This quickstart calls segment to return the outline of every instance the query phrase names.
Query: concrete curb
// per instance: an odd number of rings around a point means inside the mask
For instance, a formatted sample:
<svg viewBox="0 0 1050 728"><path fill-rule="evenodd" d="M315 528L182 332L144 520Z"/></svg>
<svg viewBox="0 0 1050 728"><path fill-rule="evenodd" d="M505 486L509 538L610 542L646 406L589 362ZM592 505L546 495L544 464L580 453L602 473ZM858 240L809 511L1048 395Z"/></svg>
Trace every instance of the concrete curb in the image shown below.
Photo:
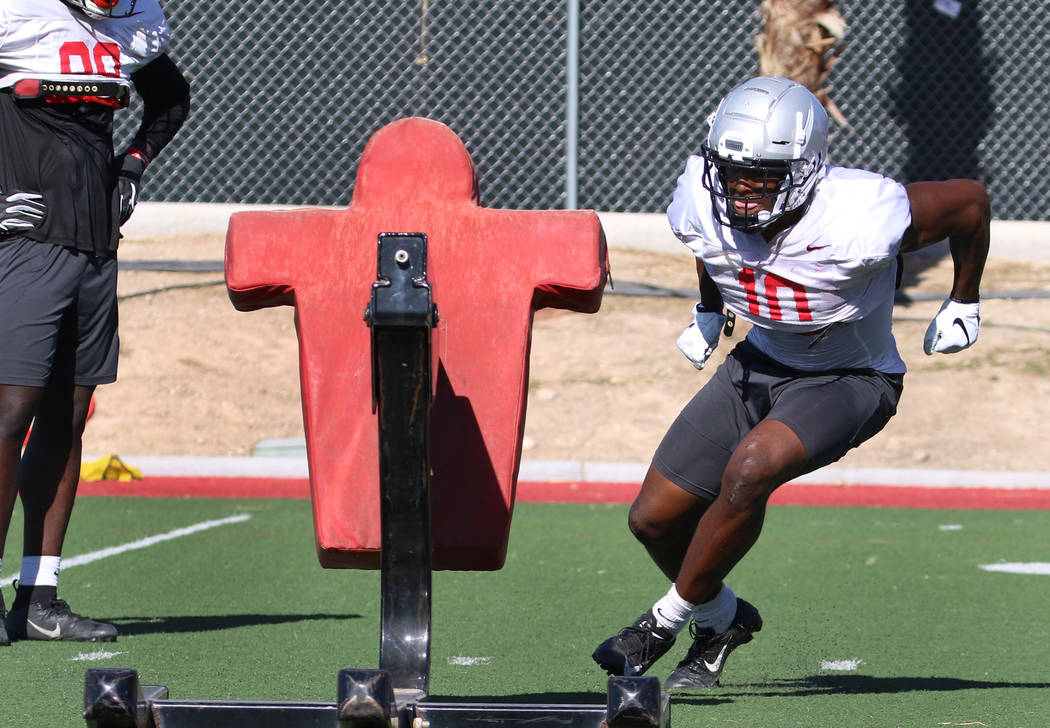
<svg viewBox="0 0 1050 728"><path fill-rule="evenodd" d="M845 468L828 466L790 482L814 485L874 485L908 487L1021 489L1050 490L1050 472L1010 471L980 471L864 468ZM120 455L122 462L139 469L148 477L188 477L308 478L308 466L305 456L178 456ZM521 462L518 480L525 482L564 482L641 483L648 466L643 463L613 463L570 461L526 461ZM83 459L88 462L100 456L85 455Z"/></svg>

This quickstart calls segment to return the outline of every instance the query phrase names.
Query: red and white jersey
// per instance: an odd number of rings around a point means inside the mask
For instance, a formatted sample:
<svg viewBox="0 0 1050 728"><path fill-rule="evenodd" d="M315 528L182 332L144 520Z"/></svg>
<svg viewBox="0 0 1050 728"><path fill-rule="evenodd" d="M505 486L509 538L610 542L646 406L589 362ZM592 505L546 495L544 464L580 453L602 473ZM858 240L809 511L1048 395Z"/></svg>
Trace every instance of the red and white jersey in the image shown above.
<svg viewBox="0 0 1050 728"><path fill-rule="evenodd" d="M828 166L816 186L811 204L799 222L767 242L760 234L744 233L722 225L713 216L711 195L701 184L704 159L691 155L667 211L672 230L702 262L721 293L727 308L754 325L747 338L761 351L787 366L812 372L844 368L872 368L892 374L905 371L890 329L896 277L896 260L904 231L911 224L910 205L905 188L895 181L867 171Z"/></svg>
<svg viewBox="0 0 1050 728"><path fill-rule="evenodd" d="M23 78L78 81L91 80L115 81L130 87L130 75L165 51L170 37L170 28L157 0L137 0L133 15L117 18L91 19L58 0L0 0L0 88L10 87Z"/></svg>

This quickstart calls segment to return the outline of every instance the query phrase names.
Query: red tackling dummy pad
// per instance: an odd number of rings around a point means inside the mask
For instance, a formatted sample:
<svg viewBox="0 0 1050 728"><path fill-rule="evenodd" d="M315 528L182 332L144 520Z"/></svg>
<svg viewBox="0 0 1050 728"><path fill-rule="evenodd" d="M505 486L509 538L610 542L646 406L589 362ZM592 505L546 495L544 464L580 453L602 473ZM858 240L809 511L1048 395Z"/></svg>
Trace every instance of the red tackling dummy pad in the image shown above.
<svg viewBox="0 0 1050 728"><path fill-rule="evenodd" d="M533 311L549 307L592 313L598 310L608 273L607 247L599 220L594 211L527 211L481 208L474 165L462 141L446 125L423 118L406 118L382 128L370 140L360 161L352 203L344 210L303 209L273 212L243 212L232 215L227 232L225 271L230 300L241 311L289 304L296 308L303 410L319 562L327 568L378 568L381 539L377 417L372 413L371 332L363 317L377 273L377 238L383 232L426 233L428 240L427 273L440 319L432 338L434 394L430 435L432 545L434 569L489 570L501 568L505 559L524 425Z"/></svg>

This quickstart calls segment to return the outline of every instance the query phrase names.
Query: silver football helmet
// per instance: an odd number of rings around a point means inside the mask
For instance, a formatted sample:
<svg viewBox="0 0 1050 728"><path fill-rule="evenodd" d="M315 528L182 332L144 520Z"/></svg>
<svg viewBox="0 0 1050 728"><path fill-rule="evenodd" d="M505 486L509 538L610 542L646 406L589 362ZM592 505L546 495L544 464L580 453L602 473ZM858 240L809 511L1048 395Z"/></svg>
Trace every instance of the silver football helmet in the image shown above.
<svg viewBox="0 0 1050 728"><path fill-rule="evenodd" d="M820 101L801 84L782 77L764 76L751 79L731 91L708 119L710 131L700 150L705 161L703 184L710 193L716 218L721 224L747 232L761 231L789 212L807 204L826 164L827 154L828 116ZM739 176L755 181L758 192L734 193L731 181ZM772 199L772 209L764 209L768 204L756 207L756 201Z"/></svg>
<svg viewBox="0 0 1050 728"><path fill-rule="evenodd" d="M100 19L107 18L127 17L133 14L137 0L63 0L66 4L92 18Z"/></svg>

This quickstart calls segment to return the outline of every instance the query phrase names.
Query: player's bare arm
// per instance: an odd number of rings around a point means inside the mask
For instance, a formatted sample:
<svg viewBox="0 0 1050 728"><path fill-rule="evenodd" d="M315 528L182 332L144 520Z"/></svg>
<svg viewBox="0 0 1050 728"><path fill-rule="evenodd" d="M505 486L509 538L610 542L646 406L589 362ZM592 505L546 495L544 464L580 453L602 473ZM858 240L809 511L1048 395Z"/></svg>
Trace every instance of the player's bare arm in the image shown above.
<svg viewBox="0 0 1050 728"><path fill-rule="evenodd" d="M700 296L700 300L705 310L721 312L723 309L723 298L717 286L707 271L701 259L696 259L696 266Z"/></svg>
<svg viewBox="0 0 1050 728"><path fill-rule="evenodd" d="M954 264L953 287L927 331L924 340L925 354L941 353L952 354L967 348L976 342L980 326L979 289L989 245L990 205L984 185L976 180L956 179L940 182L921 182L907 186L912 221L902 237L901 252L908 252L947 238Z"/></svg>
<svg viewBox="0 0 1050 728"><path fill-rule="evenodd" d="M140 127L134 139L118 160L118 189L120 197L119 224L123 225L131 216L137 203L142 177L148 165L171 140L182 126L190 112L190 87L188 81L167 54L163 53L131 75L131 79L143 100L144 108Z"/></svg>
<svg viewBox="0 0 1050 728"><path fill-rule="evenodd" d="M980 181L966 179L955 179L941 182L916 182L906 187L911 207L912 222L902 238L901 252L910 252L948 238L955 269L951 296L959 301L974 302L979 299L979 286L989 246L990 202L984 186Z"/></svg>

